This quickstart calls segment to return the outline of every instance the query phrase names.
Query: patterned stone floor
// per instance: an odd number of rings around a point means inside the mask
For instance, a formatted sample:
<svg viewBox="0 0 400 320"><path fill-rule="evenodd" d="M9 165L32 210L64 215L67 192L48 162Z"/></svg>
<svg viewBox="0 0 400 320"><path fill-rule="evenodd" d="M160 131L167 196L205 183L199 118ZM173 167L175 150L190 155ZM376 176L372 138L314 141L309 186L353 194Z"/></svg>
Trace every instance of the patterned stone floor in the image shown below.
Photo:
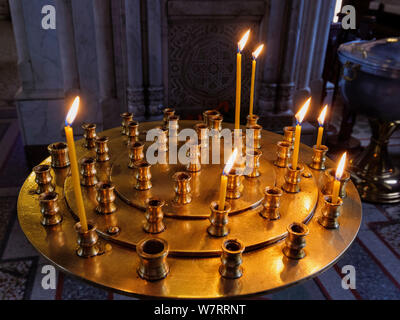
<svg viewBox="0 0 400 320"><path fill-rule="evenodd" d="M49 300L94 299L131 299L95 287L59 272L57 274L57 283L55 289L42 289L42 268L49 263L38 255L26 239L19 226L16 217L16 204L19 188L29 172L25 159L22 142L19 133L13 97L18 84L16 69L16 57L9 23L0 21L0 43L9 44L0 46L0 217L0 300L29 299ZM346 300L365 299L400 299L400 205L376 205L363 203L363 219L362 226L356 241L336 265L316 278L279 292L257 298L266 299L342 299ZM356 289L345 290L341 288L342 268L346 265L353 265L356 270ZM370 133L365 119L359 118L353 135L362 140L364 147L368 142ZM398 131L390 141L390 151L392 156L400 165L400 135Z"/></svg>

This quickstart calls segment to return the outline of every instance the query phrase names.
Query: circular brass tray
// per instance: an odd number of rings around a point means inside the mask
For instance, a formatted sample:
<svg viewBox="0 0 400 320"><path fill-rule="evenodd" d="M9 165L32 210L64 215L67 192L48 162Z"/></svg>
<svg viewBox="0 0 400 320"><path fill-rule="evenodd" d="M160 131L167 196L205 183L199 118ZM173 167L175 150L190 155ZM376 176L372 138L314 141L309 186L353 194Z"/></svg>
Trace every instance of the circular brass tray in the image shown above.
<svg viewBox="0 0 400 320"><path fill-rule="evenodd" d="M261 177L254 179L244 179L244 193L241 199L232 201L234 211L229 220L230 234L224 238L213 238L207 234L209 203L217 198L218 181L223 165L204 165L200 174L209 179L199 180L197 198L191 205L190 213L175 211L172 206L167 206L165 220L166 230L157 236L168 241L170 249L168 260L171 270L165 279L155 282L148 282L137 276L138 257L134 249L140 240L149 236L141 229L144 221L144 207L140 204L150 193L145 191L141 198L135 194L127 165L125 138L121 136L119 127L97 134L110 136L109 146L112 161L97 165L99 180L111 178L116 185L118 210L110 222L110 217L97 215L94 210L96 204L94 188L83 188L88 219L95 221L102 241L112 243L112 250L100 256L88 259L80 258L75 254L76 242L76 233L73 227L75 222L75 201L67 169L52 170L56 184L56 192L65 196L60 203L64 219L61 225L45 228L39 223L40 217L38 198L32 191L36 188L34 173L30 174L21 189L18 201L18 216L22 229L34 247L53 263L65 271L97 285L130 295L178 298L213 298L248 295L276 290L316 276L335 262L354 240L361 222L361 203L354 185L349 183L338 230L325 230L313 217L320 215L320 177L322 172L312 170L305 166L305 171L312 174L310 178L302 178L301 186L302 192L295 194L283 194L280 220L267 222L259 214L262 191L267 185L282 186L285 169L279 169L271 164L275 158L276 144L283 137L263 130L262 146ZM245 244L246 248L243 258L244 275L238 280L228 280L221 278L218 272L222 241L227 238L238 238ZM310 234L307 238L306 258L298 261L289 260L282 253L282 239L286 237L286 226L295 221L308 223ZM183 168L178 165L170 167L164 178L160 180L157 165L152 167L153 185L150 194L165 197L167 201L173 196L171 174ZM82 141L77 141L77 158L95 155L94 151L85 149ZM311 160L312 150L302 144L300 159L306 163ZM110 224L117 224L122 230L116 237L105 232ZM139 125L142 132L160 124L152 122ZM192 121L180 121L181 127L191 127L196 123ZM155 187L163 182L163 189ZM328 168L334 164L328 159ZM43 162L50 163L50 157ZM233 128L229 123L226 127Z"/></svg>

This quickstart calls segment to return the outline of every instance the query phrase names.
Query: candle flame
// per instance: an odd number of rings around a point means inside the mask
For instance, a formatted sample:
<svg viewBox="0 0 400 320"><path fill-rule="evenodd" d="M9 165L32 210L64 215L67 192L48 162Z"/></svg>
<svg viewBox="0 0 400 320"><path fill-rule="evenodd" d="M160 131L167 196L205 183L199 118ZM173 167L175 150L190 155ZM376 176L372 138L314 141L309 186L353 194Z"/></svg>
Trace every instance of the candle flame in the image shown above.
<svg viewBox="0 0 400 320"><path fill-rule="evenodd" d="M311 96L303 105L300 110L299 110L295 116L298 123L299 124L301 124L307 112L311 102Z"/></svg>
<svg viewBox="0 0 400 320"><path fill-rule="evenodd" d="M321 112L318 118L318 122L320 126L323 126L325 119L327 111L328 105L325 105L325 106Z"/></svg>
<svg viewBox="0 0 400 320"><path fill-rule="evenodd" d="M336 180L340 180L343 174L346 162L346 157L347 153L345 152L342 156L340 160L336 170L335 177Z"/></svg>
<svg viewBox="0 0 400 320"><path fill-rule="evenodd" d="M65 122L67 126L70 126L73 122L77 114L79 106L80 101L80 97L78 95L74 100L72 104L66 117L66 118Z"/></svg>
<svg viewBox="0 0 400 320"><path fill-rule="evenodd" d="M244 48L249 37L250 32L250 28L241 39L238 43L238 48L240 53Z"/></svg>
<svg viewBox="0 0 400 320"><path fill-rule="evenodd" d="M231 170L235 161L237 154L237 149L235 148L233 152L229 158L223 171L223 175L228 175Z"/></svg>
<svg viewBox="0 0 400 320"><path fill-rule="evenodd" d="M264 46L264 44L260 44L262 45L258 46L258 48L252 53L253 59L257 59L257 58L261 52Z"/></svg>

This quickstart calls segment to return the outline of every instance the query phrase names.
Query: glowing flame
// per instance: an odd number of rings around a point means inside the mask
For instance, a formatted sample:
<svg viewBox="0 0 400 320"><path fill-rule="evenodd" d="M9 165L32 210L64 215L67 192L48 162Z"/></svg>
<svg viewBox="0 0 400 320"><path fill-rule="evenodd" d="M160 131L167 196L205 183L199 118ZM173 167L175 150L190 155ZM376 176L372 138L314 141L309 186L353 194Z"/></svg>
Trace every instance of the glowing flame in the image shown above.
<svg viewBox="0 0 400 320"><path fill-rule="evenodd" d="M238 48L240 52L243 50L246 43L249 37L250 32L250 28L241 39L238 43Z"/></svg>
<svg viewBox="0 0 400 320"><path fill-rule="evenodd" d="M65 122L67 126L70 126L73 122L77 114L79 106L80 100L79 96L77 96L74 100L72 104L66 117L66 118Z"/></svg>
<svg viewBox="0 0 400 320"><path fill-rule="evenodd" d="M299 110L295 116L296 120L297 120L298 124L301 124L307 112L311 102L311 96L304 104L300 110Z"/></svg>
<svg viewBox="0 0 400 320"><path fill-rule="evenodd" d="M253 59L257 59L257 58L262 50L264 46L262 43L259 47L258 45L258 48L252 53Z"/></svg>
<svg viewBox="0 0 400 320"><path fill-rule="evenodd" d="M325 105L325 106L321 112L318 118L318 122L320 126L323 126L325 119L327 111L328 105Z"/></svg>
<svg viewBox="0 0 400 320"><path fill-rule="evenodd" d="M347 153L345 152L342 156L339 162L338 166L336 170L335 176L336 180L340 180L344 171L345 166L346 162L346 157Z"/></svg>
<svg viewBox="0 0 400 320"><path fill-rule="evenodd" d="M223 171L223 175L228 175L231 170L235 161L237 154L237 149L235 148L233 152L229 158Z"/></svg>

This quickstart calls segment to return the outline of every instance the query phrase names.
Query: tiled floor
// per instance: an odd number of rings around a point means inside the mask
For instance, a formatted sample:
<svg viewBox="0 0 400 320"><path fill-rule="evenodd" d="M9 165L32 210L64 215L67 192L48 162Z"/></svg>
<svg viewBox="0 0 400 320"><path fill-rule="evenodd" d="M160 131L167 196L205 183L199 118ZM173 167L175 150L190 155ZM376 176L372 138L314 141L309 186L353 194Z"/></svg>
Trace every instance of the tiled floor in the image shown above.
<svg viewBox="0 0 400 320"><path fill-rule="evenodd" d="M95 287L58 272L56 289L42 289L42 267L48 264L31 246L20 229L16 216L16 202L19 188L28 174L28 170L18 129L15 110L12 98L18 84L16 75L15 54L11 46L0 46L0 216L0 299L39 299L43 300L64 299L131 299ZM362 227L356 241L336 265L316 278L282 291L262 297L266 299L343 299L347 300L362 299L400 299L400 205L376 205L364 203ZM341 286L342 275L341 270L344 265L353 265L356 270L356 289L344 290ZM361 140L363 145L368 144L369 130L364 118L360 118L357 124L354 135ZM0 43L12 43L11 30L7 22L0 22ZM390 141L390 151L394 159L400 159L400 135L398 131Z"/></svg>

